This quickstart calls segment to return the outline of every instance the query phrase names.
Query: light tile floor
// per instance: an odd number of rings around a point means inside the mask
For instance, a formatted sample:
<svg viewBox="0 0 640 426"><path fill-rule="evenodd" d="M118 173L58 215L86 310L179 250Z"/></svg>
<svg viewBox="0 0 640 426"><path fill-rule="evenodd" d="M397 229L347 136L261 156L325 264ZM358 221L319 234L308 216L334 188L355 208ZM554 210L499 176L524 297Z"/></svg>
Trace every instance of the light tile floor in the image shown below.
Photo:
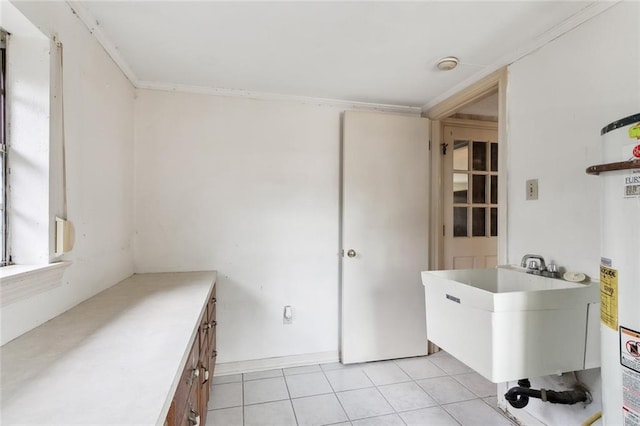
<svg viewBox="0 0 640 426"><path fill-rule="evenodd" d="M497 409L496 386L445 352L440 352L430 356L350 365L333 363L214 377L206 426L311 426L315 425L390 426L435 426L439 425L466 426L513 426L514 424Z"/></svg>

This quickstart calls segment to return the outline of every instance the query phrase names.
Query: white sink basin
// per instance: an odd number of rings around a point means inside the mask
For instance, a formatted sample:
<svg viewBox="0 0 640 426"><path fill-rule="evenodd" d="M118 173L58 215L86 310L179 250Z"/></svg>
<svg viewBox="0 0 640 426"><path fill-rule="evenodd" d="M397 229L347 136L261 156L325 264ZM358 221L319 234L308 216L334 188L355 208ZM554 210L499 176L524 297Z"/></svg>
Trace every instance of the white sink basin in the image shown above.
<svg viewBox="0 0 640 426"><path fill-rule="evenodd" d="M598 348L596 344L586 341L598 337L599 307L593 304L599 303L599 287L597 282L574 283L525 273L520 267L501 266L493 269L477 269L422 272L422 279L425 289L428 339L493 382L497 383L594 367L585 365L586 346ZM587 336L588 324L597 324L591 336Z"/></svg>

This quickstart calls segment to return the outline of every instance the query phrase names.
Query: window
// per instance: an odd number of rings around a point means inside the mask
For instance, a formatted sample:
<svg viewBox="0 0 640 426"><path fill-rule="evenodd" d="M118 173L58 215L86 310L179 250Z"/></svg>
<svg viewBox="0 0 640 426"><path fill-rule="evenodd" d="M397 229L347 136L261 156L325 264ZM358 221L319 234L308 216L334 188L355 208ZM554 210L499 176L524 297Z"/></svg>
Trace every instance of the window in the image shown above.
<svg viewBox="0 0 640 426"><path fill-rule="evenodd" d="M1 28L6 31L3 67L4 136L3 145L3 167L9 171L3 177L3 201L2 264L35 265L45 265L50 263L50 233L52 229L49 204L50 196L50 169L51 102L50 91L51 71L50 60L51 42L44 34L29 26L25 18L18 20L16 14L7 14L16 20L6 19L3 12ZM3 7L10 6L10 2L3 2Z"/></svg>
<svg viewBox="0 0 640 426"><path fill-rule="evenodd" d="M454 140L453 167L453 237L482 237L489 236L494 237L498 235L498 143L489 141Z"/></svg>
<svg viewBox="0 0 640 426"><path fill-rule="evenodd" d="M7 197L8 181L7 177L8 169L7 163L6 122L6 81L5 77L6 73L6 33L0 29L0 122L1 126L0 133L0 185L1 189L0 200L0 230L2 235L0 241L0 254L1 252L0 266L4 266L9 263L8 246L8 228Z"/></svg>
<svg viewBox="0 0 640 426"><path fill-rule="evenodd" d="M3 296L0 300L0 307L22 300L61 285L63 272L70 262L50 263L53 257L50 248L53 221L50 212L51 186L50 172L58 167L56 162L52 164L50 148L52 116L59 117L57 108L52 114L51 80L53 51L51 40L27 19L10 2L0 1L0 35L2 39L0 83L1 152L0 157L0 217L0 285Z"/></svg>

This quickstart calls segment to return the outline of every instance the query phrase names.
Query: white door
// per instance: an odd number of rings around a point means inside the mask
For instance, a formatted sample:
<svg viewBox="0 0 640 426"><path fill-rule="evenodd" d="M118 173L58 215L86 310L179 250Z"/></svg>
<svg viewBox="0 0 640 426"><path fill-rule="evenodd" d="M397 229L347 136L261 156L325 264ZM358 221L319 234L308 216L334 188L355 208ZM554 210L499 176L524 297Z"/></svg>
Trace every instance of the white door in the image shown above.
<svg viewBox="0 0 640 426"><path fill-rule="evenodd" d="M497 260L498 194L498 158L497 125L486 123L480 128L445 125L443 134L445 151L443 158L444 224L444 269L490 268L496 266Z"/></svg>
<svg viewBox="0 0 640 426"><path fill-rule="evenodd" d="M428 147L429 121L424 118L365 112L346 112L344 118L343 139L342 222L341 357L342 363L350 363L424 355L427 348L425 301L420 272L427 269L428 250Z"/></svg>

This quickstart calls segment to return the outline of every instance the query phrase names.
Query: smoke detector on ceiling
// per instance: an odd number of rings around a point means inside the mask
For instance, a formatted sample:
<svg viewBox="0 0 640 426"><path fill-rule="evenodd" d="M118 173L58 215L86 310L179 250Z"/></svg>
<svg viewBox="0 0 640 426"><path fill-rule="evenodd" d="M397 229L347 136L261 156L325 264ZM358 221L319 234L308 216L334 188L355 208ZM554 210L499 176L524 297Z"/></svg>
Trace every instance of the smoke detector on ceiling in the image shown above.
<svg viewBox="0 0 640 426"><path fill-rule="evenodd" d="M439 60L436 65L439 70L444 71L449 71L455 69L458 64L459 63L458 58L451 56L449 57L445 57Z"/></svg>

